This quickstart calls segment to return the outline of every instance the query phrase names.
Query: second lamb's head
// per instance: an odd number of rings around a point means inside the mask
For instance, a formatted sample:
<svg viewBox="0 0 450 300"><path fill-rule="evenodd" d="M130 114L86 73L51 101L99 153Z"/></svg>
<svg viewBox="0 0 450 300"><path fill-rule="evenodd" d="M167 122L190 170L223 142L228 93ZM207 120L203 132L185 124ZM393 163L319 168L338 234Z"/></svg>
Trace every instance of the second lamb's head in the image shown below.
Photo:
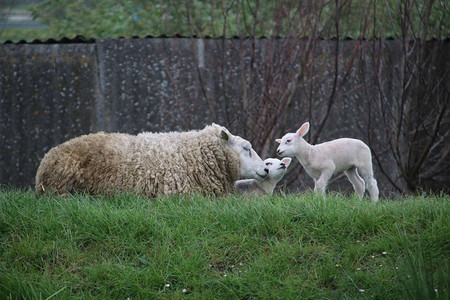
<svg viewBox="0 0 450 300"><path fill-rule="evenodd" d="M282 179L283 176L285 175L286 171L292 160L291 158L287 157L286 157L281 160L274 158L269 158L265 160L264 161L264 162L266 166L269 171L268 175L265 180L270 180L275 182L275 183Z"/></svg>
<svg viewBox="0 0 450 300"><path fill-rule="evenodd" d="M226 140L228 145L232 148L235 153L239 155L240 167L240 178L246 179L250 179L263 180L267 175L269 171L265 165L263 161L255 151L254 151L250 142L244 139L239 136L233 135L224 127L216 124L212 125L220 127L220 137L224 140Z"/></svg>
<svg viewBox="0 0 450 300"><path fill-rule="evenodd" d="M280 156L292 157L296 157L299 152L299 148L306 144L306 142L303 137L309 130L309 122L305 122L295 133L288 133L284 135L281 139L276 139L276 142L280 144L277 150L277 154Z"/></svg>

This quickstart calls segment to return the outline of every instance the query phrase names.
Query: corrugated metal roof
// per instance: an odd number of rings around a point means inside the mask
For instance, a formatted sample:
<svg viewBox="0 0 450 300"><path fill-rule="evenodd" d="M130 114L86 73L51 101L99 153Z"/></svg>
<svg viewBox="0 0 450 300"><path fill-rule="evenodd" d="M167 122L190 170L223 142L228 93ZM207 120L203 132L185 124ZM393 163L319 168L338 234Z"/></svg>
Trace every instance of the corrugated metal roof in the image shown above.
<svg viewBox="0 0 450 300"><path fill-rule="evenodd" d="M31 41L27 41L23 39L16 42L14 42L10 40L3 42L3 44L61 44L82 43L95 43L96 39L92 38L86 39L84 36L78 35L73 38L64 37L58 40L53 38L50 38L46 40L36 39L35 39Z"/></svg>
<svg viewBox="0 0 450 300"><path fill-rule="evenodd" d="M78 35L73 38L66 37L62 37L61 39L50 38L45 40L36 39L29 41L23 39L16 42L14 42L11 40L7 40L2 44L63 44L86 43L95 43L97 39L95 38L86 38L82 35ZM166 35L168 34L162 34L158 36L150 35L142 36L133 36L129 39L156 38L193 38L216 39L251 39L254 37L248 36L244 37L234 36L228 37L222 36L216 37L212 37L208 35L202 36L192 35L194 36L186 36L182 34ZM271 37L261 36L256 39L281 39L286 37L277 36ZM337 37L330 37L326 38L322 37L318 37L319 40L337 40ZM367 39L362 37L361 40L380 40L379 36L374 38ZM351 37L345 37L341 40L358 40ZM429 38L427 42L440 40L435 38L434 38ZM442 41L446 42L450 41L450 37L443 39ZM384 40L396 40L392 37L388 37ZM117 39L126 39L126 37L121 36ZM308 39L308 37L304 37L300 39Z"/></svg>

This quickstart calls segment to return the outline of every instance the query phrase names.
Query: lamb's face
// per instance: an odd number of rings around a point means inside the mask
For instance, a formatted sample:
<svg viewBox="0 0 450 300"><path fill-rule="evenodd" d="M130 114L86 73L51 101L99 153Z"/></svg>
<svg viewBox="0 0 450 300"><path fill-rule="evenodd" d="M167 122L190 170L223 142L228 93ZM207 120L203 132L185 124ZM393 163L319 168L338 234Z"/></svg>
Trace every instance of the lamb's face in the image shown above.
<svg viewBox="0 0 450 300"><path fill-rule="evenodd" d="M295 157L297 152L295 146L299 141L299 140L303 138L299 136L295 133L289 133L285 135L280 139L277 139L276 142L280 143L279 147L277 149L277 155L287 157Z"/></svg>
<svg viewBox="0 0 450 300"><path fill-rule="evenodd" d="M283 177L286 172L287 168L290 164L292 159L287 157L281 160L273 158L269 158L265 160L264 161L265 164L269 171L268 176L268 178L277 182Z"/></svg>
<svg viewBox="0 0 450 300"><path fill-rule="evenodd" d="M301 148L305 143L303 137L309 130L309 126L310 126L309 122L305 122L295 133L288 133L284 135L281 139L276 139L276 142L281 145L277 148L277 153L279 156L296 157L298 154L298 148Z"/></svg>
<svg viewBox="0 0 450 300"><path fill-rule="evenodd" d="M240 174L241 178L250 179L262 180L267 176L268 170L265 165L263 161L259 156L252 148L251 143L244 139L238 136L234 136L229 133L229 141L230 145L235 152L239 154L240 162Z"/></svg>

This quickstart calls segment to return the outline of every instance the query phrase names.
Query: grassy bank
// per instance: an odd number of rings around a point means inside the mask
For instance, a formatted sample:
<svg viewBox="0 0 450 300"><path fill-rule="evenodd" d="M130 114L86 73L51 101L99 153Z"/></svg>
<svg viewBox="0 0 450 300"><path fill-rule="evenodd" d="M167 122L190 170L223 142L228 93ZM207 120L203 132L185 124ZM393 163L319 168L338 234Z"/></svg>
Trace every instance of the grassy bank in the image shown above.
<svg viewBox="0 0 450 300"><path fill-rule="evenodd" d="M0 299L88 299L92 298L133 299L157 298L162 299L190 298L195 299L351 299L449 299L450 216L450 197L417 196L396 201L382 201L377 204L333 194L325 200L315 198L309 194L251 198L231 197L220 199L200 197L175 197L158 200L150 200L140 197L123 195L113 198L78 195L66 198L52 197L36 199L32 192L7 190L0 193Z"/></svg>

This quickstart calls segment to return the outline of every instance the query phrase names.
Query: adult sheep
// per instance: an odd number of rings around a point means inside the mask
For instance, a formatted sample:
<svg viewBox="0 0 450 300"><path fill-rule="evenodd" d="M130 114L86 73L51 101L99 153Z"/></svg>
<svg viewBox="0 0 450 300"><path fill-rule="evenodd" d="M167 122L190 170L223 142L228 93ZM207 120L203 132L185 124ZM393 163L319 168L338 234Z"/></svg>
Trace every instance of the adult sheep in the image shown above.
<svg viewBox="0 0 450 300"><path fill-rule="evenodd" d="M235 181L241 178L263 179L268 173L263 162L249 142L238 136L234 136L224 127L213 124L198 131L158 133L142 133L138 135L115 133L110 134L101 132L81 136L70 140L51 149L43 158L38 168L36 176L36 193L39 195L46 191L64 194L76 191L82 191L92 194L111 194L117 192L130 192L152 197L163 195L186 193L195 193L221 195L233 191Z"/></svg>

